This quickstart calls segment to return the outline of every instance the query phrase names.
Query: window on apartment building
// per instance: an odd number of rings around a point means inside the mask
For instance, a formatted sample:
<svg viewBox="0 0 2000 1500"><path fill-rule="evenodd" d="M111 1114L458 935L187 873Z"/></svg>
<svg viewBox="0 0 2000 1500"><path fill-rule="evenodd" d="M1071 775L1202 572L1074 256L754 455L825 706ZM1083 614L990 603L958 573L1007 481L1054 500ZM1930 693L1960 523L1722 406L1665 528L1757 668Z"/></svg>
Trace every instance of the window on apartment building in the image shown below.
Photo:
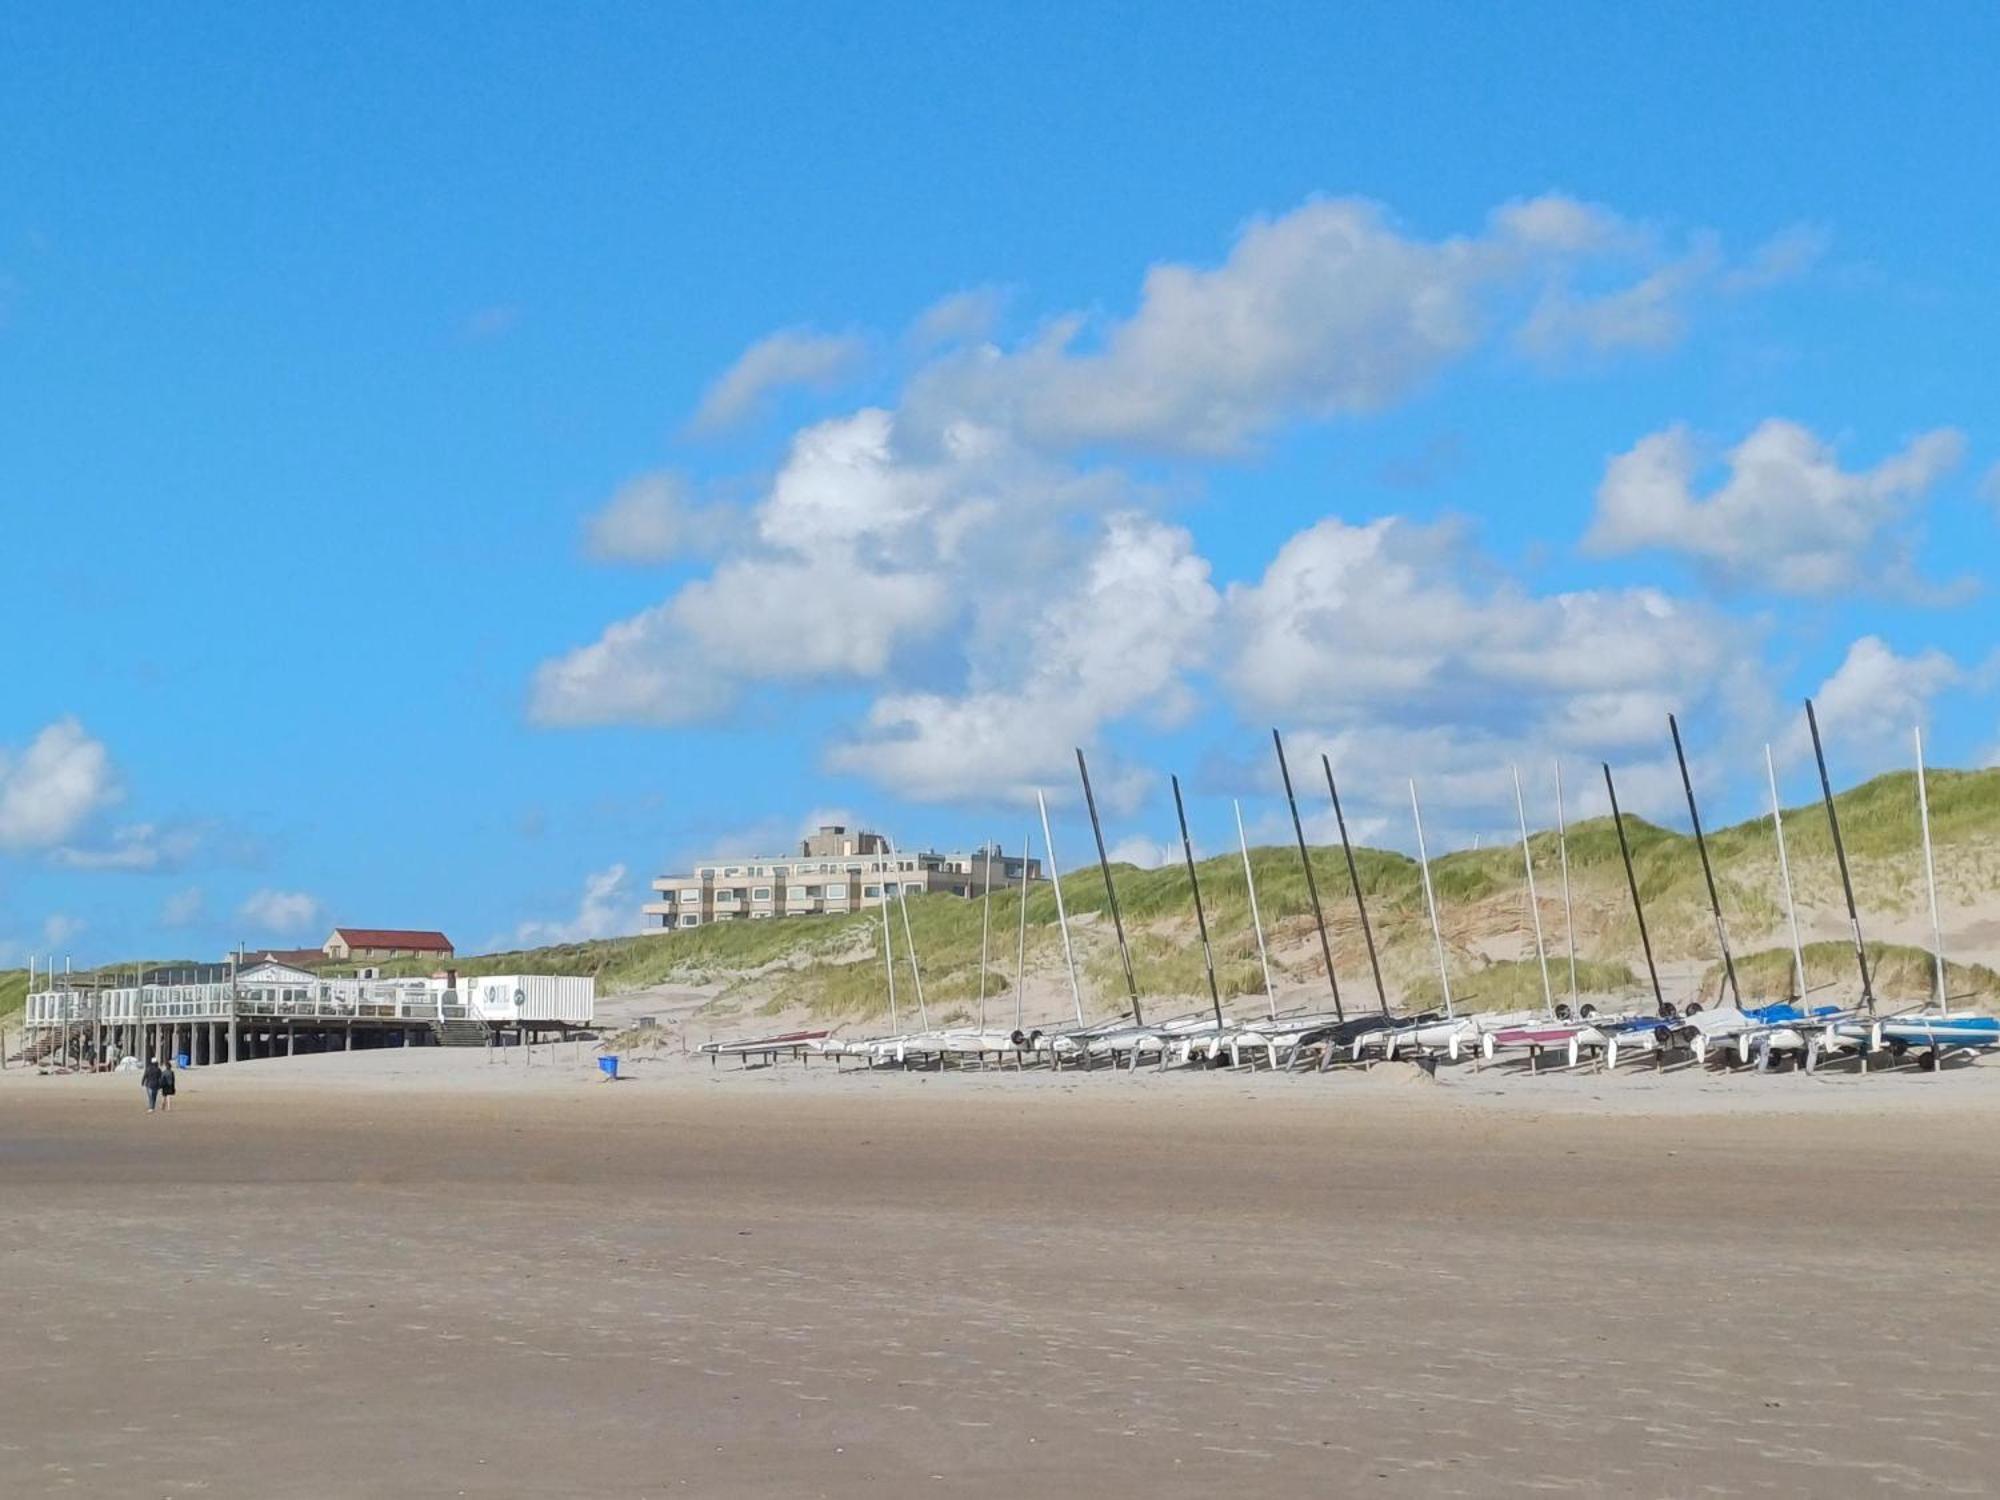
<svg viewBox="0 0 2000 1500"><path fill-rule="evenodd" d="M867 885L863 887L863 894L864 898L876 898L881 896L883 889L880 885Z"/></svg>
<svg viewBox="0 0 2000 1500"><path fill-rule="evenodd" d="M739 900L739 892L732 889L717 890L715 899L720 904L736 904Z"/></svg>
<svg viewBox="0 0 2000 1500"><path fill-rule="evenodd" d="M768 886L762 886L752 889L752 899L758 901L769 901L772 896L772 888Z"/></svg>
<svg viewBox="0 0 2000 1500"><path fill-rule="evenodd" d="M808 889L803 886L790 886L787 891L788 901L801 902L808 899Z"/></svg>
<svg viewBox="0 0 2000 1500"><path fill-rule="evenodd" d="M847 885L843 881L826 884L825 895L828 900L845 900L847 896Z"/></svg>
<svg viewBox="0 0 2000 1500"><path fill-rule="evenodd" d="M700 920L698 916L693 914L685 914L680 919L680 925L683 927L692 927L698 925Z"/></svg>
<svg viewBox="0 0 2000 1500"><path fill-rule="evenodd" d="M804 887L805 895L811 899L816 899L820 897L822 893L822 886L815 884Z"/></svg>

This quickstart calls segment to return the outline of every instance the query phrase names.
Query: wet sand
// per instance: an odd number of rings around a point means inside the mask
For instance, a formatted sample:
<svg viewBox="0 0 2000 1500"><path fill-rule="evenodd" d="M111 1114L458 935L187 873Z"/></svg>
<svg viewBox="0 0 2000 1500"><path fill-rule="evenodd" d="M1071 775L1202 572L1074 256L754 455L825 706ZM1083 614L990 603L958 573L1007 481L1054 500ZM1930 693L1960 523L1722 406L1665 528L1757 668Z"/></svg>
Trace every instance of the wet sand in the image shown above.
<svg viewBox="0 0 2000 1500"><path fill-rule="evenodd" d="M1918 1079L1863 1080L1830 1108L1762 1110L1813 1081L1758 1079L1723 1103L1632 1113L1612 1080L1535 1101L1353 1080L825 1078L713 1078L690 1067L655 1085L588 1086L579 1073L484 1074L457 1090L335 1087L339 1058L199 1073L171 1118L147 1118L128 1079L14 1080L0 1090L0 1228L8 1327L0 1373L0 1495L240 1496L1500 1494L1527 1491L1647 1495L1986 1493L2000 1460L2000 1078L1946 1079L1952 1107L1924 1106Z"/></svg>

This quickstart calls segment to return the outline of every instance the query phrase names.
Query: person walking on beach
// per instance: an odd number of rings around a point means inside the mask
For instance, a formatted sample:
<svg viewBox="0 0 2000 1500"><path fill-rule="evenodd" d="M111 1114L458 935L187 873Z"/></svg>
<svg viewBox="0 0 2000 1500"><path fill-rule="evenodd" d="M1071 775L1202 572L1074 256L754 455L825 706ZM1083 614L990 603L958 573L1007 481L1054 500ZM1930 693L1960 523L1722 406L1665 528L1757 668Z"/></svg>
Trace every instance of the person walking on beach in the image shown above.
<svg viewBox="0 0 2000 1500"><path fill-rule="evenodd" d="M160 1108L164 1111L170 1110L176 1091L176 1072L172 1061L170 1057L161 1062L159 1081Z"/></svg>
<svg viewBox="0 0 2000 1500"><path fill-rule="evenodd" d="M146 1098L148 1112L156 1110L161 1084L161 1071L158 1061L148 1058L140 1080Z"/></svg>

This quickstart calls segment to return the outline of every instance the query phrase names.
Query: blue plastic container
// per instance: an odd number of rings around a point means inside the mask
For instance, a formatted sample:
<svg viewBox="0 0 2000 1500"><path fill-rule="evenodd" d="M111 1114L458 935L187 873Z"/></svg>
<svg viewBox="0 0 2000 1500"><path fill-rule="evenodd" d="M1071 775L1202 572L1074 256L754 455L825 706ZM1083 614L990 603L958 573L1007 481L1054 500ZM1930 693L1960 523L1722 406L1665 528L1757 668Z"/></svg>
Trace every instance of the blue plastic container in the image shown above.
<svg viewBox="0 0 2000 1500"><path fill-rule="evenodd" d="M600 1070L608 1080L616 1080L618 1075L619 1058L614 1055L600 1057L597 1061Z"/></svg>
<svg viewBox="0 0 2000 1500"><path fill-rule="evenodd" d="M177 1067L184 1070L190 1068L191 1064L190 1055L185 1052L177 1054L176 1063Z"/></svg>

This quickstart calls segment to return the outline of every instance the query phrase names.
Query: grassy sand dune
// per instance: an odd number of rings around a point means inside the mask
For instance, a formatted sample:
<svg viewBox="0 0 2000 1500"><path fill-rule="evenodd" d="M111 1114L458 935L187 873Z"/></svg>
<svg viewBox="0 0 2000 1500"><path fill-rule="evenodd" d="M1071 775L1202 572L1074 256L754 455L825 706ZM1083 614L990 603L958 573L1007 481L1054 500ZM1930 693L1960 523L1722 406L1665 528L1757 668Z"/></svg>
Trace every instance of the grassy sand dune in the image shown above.
<svg viewBox="0 0 2000 1500"><path fill-rule="evenodd" d="M720 926L471 960L473 969L596 969L609 992L665 982L719 985L711 1018L806 1014L835 1022L885 1013L882 921L875 915ZM1432 863L1456 1002L1471 1008L1508 1009L1539 1003L1543 989L1517 845L1451 852ZM1669 999L1713 999L1721 984L1713 924L1693 838L1628 815L1624 825ZM1597 996L1642 1000L1649 991L1614 826L1602 817L1570 828L1568 854L1580 991ZM1151 1008L1203 1007L1208 987L1183 865L1113 869L1140 994ZM1924 900L1913 775L1882 776L1839 796L1842 829L1867 921L1914 920ZM1782 888L1769 819L1754 819L1713 831L1710 850L1748 996L1777 996L1789 988ZM1436 1004L1441 993L1417 863L1396 851L1360 849L1356 861L1384 982L1393 1003ZM1940 879L1949 901L1976 908L2000 891L2000 772L1936 772L1930 780ZM1276 982L1292 1004L1326 986L1310 891L1294 848L1257 848L1250 854ZM980 991L981 903L922 896L908 905L932 1022L969 1020ZM1233 851L1197 862L1221 995L1254 1008L1265 990L1241 859ZM1087 1010L1101 1014L1124 1008L1125 983L1099 870L1085 865L1062 880ZM1312 850L1313 873L1346 1003L1375 1004L1373 977L1345 860L1337 846ZM1841 900L1824 810L1812 803L1783 814L1795 881L1806 917L1839 915ZM1548 830L1531 837L1554 990L1570 990L1558 837ZM1004 1015L1015 981L1022 898L1010 890L993 899L985 981L990 1016ZM1028 979L1066 987L1053 890L1042 885L1027 896ZM1898 1000L1923 994L1929 958L1918 949L1881 943L1878 994ZM1838 942L1812 942L1806 957L1814 989L1850 983L1851 951ZM891 924L901 1010L917 1010L900 912ZM1954 966L1953 993L1982 997L1996 993L1989 969Z"/></svg>
<svg viewBox="0 0 2000 1500"><path fill-rule="evenodd" d="M1873 991L1881 1003L1913 1006L1931 1000L1936 990L1934 957L1929 951L1908 945L1868 942L1867 953ZM1816 1003L1840 1003L1859 995L1859 975L1852 943L1829 941L1804 945L1807 992ZM1794 998L1797 990L1794 955L1788 947L1735 956L1737 982L1746 1004ZM1946 992L1952 1004L1989 1005L2000 999L2000 973L1984 965L1946 961ZM1700 995L1704 1003L1714 1004L1725 995L1724 966L1717 961L1701 978Z"/></svg>
<svg viewBox="0 0 2000 1500"><path fill-rule="evenodd" d="M834 1022L886 1016L883 921L879 913L730 924L460 958L461 973L594 973L607 996L666 984L712 989L709 1020L809 1016ZM1582 993L1642 1000L1649 990L1616 834L1608 817L1576 823L1567 833L1570 899L1565 911L1557 834L1544 830L1530 839L1554 991L1569 993L1568 947L1574 941ZM1509 1009L1539 1003L1543 991L1518 845L1451 852L1432 862L1455 1000L1468 1008ZM1885 998L1920 998L1928 984L1928 956L1898 943L1926 911L1914 775L1879 776L1836 799L1866 929L1884 938L1878 992ZM1628 815L1624 826L1669 1000L1714 999L1721 985L1715 933L1693 838ZM1139 990L1150 1014L1208 1005L1207 979L1183 866L1113 868ZM1773 997L1789 992L1789 952L1776 847L1768 817L1715 829L1708 840L1746 996ZM1929 778L1940 884L1947 906L1976 924L2000 910L2000 771L1937 771ZM1441 990L1419 871L1414 859L1390 850L1355 851L1383 982L1393 1003L1437 1004ZM1329 994L1307 879L1293 846L1257 847L1250 855L1276 986L1290 1004ZM969 1020L979 1008L982 903L927 895L907 904L931 1021ZM1224 1000L1255 1009L1265 992L1241 857L1234 850L1197 862L1219 988ZM1085 864L1061 882L1087 1011L1102 1015L1126 1008L1125 983L1099 869ZM1312 849L1312 867L1344 1001L1364 1009L1375 1004L1373 976L1346 863L1338 846ZM1783 813L1795 885L1810 939L1846 925L1824 810L1815 802ZM993 897L984 984L991 1019L1006 1016L1016 980L1022 896L1012 889ZM1026 971L1030 985L1068 994L1053 889L1044 883L1026 896ZM1814 991L1852 984L1851 950L1840 942L1812 941L1806 957ZM900 910L890 923L900 1011L914 1018L917 1001ZM1995 996L1992 970L1954 967L1953 994ZM430 961L407 961L388 972L428 973Z"/></svg>

